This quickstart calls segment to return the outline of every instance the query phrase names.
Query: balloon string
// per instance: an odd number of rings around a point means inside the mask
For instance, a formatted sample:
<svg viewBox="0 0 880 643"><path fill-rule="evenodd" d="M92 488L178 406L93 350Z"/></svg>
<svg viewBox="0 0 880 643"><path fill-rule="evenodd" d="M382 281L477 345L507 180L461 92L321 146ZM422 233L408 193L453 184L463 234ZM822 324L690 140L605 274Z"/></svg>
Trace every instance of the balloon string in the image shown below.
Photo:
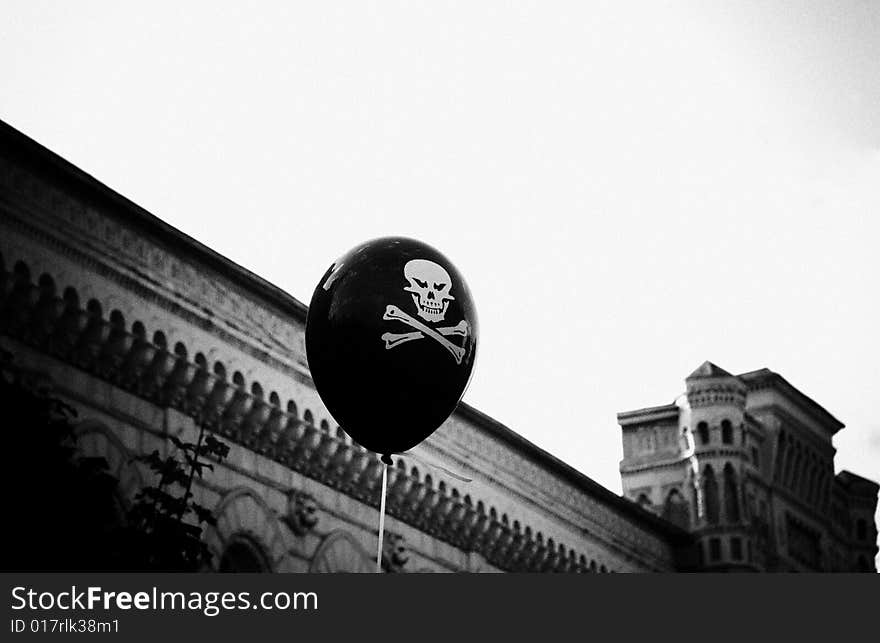
<svg viewBox="0 0 880 643"><path fill-rule="evenodd" d="M410 452L403 454L408 458L409 458L426 467L441 471L458 480L467 483L472 482L472 479L465 477L450 470L440 465L428 462Z"/></svg>
<svg viewBox="0 0 880 643"><path fill-rule="evenodd" d="M383 461L381 498L380 505L379 530L378 535L378 545L376 565L376 573L381 573L381 566L383 546L385 512L387 485L387 471L388 465Z"/></svg>

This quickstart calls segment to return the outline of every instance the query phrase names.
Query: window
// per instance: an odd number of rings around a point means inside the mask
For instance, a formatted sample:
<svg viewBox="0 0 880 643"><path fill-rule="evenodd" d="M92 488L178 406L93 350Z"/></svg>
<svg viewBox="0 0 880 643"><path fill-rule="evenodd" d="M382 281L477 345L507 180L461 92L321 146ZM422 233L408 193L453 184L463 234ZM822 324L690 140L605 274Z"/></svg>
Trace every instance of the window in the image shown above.
<svg viewBox="0 0 880 643"><path fill-rule="evenodd" d="M756 468L760 469L760 463L759 452L756 446L752 446L750 450L752 463Z"/></svg>
<svg viewBox="0 0 880 643"><path fill-rule="evenodd" d="M780 432L777 443L774 473L777 479L781 480L782 478L784 466L784 455L786 443L785 432Z"/></svg>
<svg viewBox="0 0 880 643"><path fill-rule="evenodd" d="M724 499L727 521L732 523L739 522L740 518L739 500L737 484L736 478L736 474L731 464L727 463L724 468Z"/></svg>
<svg viewBox="0 0 880 643"><path fill-rule="evenodd" d="M797 492L803 464L803 450L799 444L797 444L795 450L795 455L792 476L789 480L789 487L792 491Z"/></svg>
<svg viewBox="0 0 880 643"><path fill-rule="evenodd" d="M721 559L721 542L719 538L709 538L709 561L717 561Z"/></svg>
<svg viewBox="0 0 880 643"><path fill-rule="evenodd" d="M722 430L722 442L725 444L733 444L733 428L729 420L724 419L721 424Z"/></svg>
<svg viewBox="0 0 880 643"><path fill-rule="evenodd" d="M719 521L720 505L718 484L712 467L707 465L703 474L703 484L704 490L706 519L709 524L717 524Z"/></svg>
<svg viewBox="0 0 880 643"><path fill-rule="evenodd" d="M786 519L788 551L792 557L809 566L817 572L821 567L821 537L819 533L801 522L791 514L787 514Z"/></svg>
<svg viewBox="0 0 880 643"><path fill-rule="evenodd" d="M686 501L678 489L672 489L668 494L665 501L663 509L663 517L673 523L685 528L690 527L690 519L688 507Z"/></svg>
<svg viewBox="0 0 880 643"><path fill-rule="evenodd" d="M731 558L735 560L742 560L742 540L738 537L733 537L730 542L731 548Z"/></svg>
<svg viewBox="0 0 880 643"><path fill-rule="evenodd" d="M219 566L219 572L247 572L256 573L270 571L270 567L267 563L264 556L257 545L247 537L236 535L224 550Z"/></svg>
<svg viewBox="0 0 880 643"><path fill-rule="evenodd" d="M700 422L697 426L697 432L700 440L700 444L704 445L709 444L710 439L708 425L704 422Z"/></svg>
<svg viewBox="0 0 880 643"><path fill-rule="evenodd" d="M782 483L789 487L792 470L794 463L794 440L789 436L786 442L785 451L785 462Z"/></svg>

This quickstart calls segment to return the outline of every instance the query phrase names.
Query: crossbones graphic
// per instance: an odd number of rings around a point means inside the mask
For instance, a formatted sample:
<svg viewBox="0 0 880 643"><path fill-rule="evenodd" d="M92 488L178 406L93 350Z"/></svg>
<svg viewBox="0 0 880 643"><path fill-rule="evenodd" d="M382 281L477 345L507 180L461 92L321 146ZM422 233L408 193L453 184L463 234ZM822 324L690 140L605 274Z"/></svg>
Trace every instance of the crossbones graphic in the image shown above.
<svg viewBox="0 0 880 643"><path fill-rule="evenodd" d="M381 337L385 342L385 348L389 349L412 340L420 339L426 336L430 337L439 343L451 353L455 359L457 364L460 364L465 352L464 348L457 346L443 337L453 335L467 337L469 330L467 322L463 320L453 327L444 327L432 329L412 317L393 305L388 305L383 316L383 320L395 320L400 321L415 329L415 332L397 334L388 332L384 333Z"/></svg>
<svg viewBox="0 0 880 643"><path fill-rule="evenodd" d="M422 259L415 259L408 262L404 268L404 274L409 284L404 290L410 293L417 308L417 314L424 319L432 322L443 321L450 300L456 299L451 295L451 279L445 269L433 262ZM466 320L462 320L455 326L431 328L394 305L387 305L383 316L384 320L399 321L414 329L414 332L402 333L385 333L380 337L385 343L385 348L390 349L407 342L428 337L432 338L452 354L457 364L461 364L466 349L450 342L446 337L455 336L468 337L470 329Z"/></svg>

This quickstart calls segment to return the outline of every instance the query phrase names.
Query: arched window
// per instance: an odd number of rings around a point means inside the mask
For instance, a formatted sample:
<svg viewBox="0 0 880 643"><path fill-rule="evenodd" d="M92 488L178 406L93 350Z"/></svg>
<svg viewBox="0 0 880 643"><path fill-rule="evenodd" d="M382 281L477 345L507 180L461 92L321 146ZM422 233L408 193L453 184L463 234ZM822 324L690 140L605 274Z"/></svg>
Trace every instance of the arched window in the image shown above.
<svg viewBox="0 0 880 643"><path fill-rule="evenodd" d="M819 469L816 461L813 457L811 460L811 465L809 473L809 478L806 484L806 499L808 503L813 504L814 502L815 492L817 484Z"/></svg>
<svg viewBox="0 0 880 643"><path fill-rule="evenodd" d="M111 311L109 319L111 325L114 329L118 329L125 330L125 320L123 315L117 308Z"/></svg>
<svg viewBox="0 0 880 643"><path fill-rule="evenodd" d="M792 478L790 482L790 487L793 492L799 493L800 489L800 481L804 465L804 454L800 444L798 444L796 448L796 458Z"/></svg>
<svg viewBox="0 0 880 643"><path fill-rule="evenodd" d="M777 480L781 480L783 475L784 463L784 455L786 444L785 433L781 431L778 437L777 446L776 450L774 472Z"/></svg>
<svg viewBox="0 0 880 643"><path fill-rule="evenodd" d="M711 465L707 465L704 470L703 475L703 485L705 501L705 507L706 519L709 524L717 524L719 521L720 508L718 484L714 472Z"/></svg>
<svg viewBox="0 0 880 643"><path fill-rule="evenodd" d="M56 289L54 281L50 275L43 273L40 277L38 282L40 293L40 299L46 301L53 299L55 296Z"/></svg>
<svg viewBox="0 0 880 643"><path fill-rule="evenodd" d="M87 304L87 311L92 318L100 319L102 316L102 308L99 302L95 299L90 299Z"/></svg>
<svg viewBox="0 0 880 643"><path fill-rule="evenodd" d="M637 499L637 504L646 509L651 511L652 506L651 499L644 493L640 493Z"/></svg>
<svg viewBox="0 0 880 643"><path fill-rule="evenodd" d="M721 542L720 538L710 538L708 542L709 548L709 561L716 561L720 560L722 555L721 550Z"/></svg>
<svg viewBox="0 0 880 643"><path fill-rule="evenodd" d="M790 435L786 441L785 456L785 465L783 479L783 483L786 487L790 486L790 481L794 464L795 456L794 440L793 440Z"/></svg>
<svg viewBox="0 0 880 643"><path fill-rule="evenodd" d="M249 538L239 537L233 539L225 549L221 558L219 566L219 572L257 573L269 571L270 567L266 561L265 557L259 549Z"/></svg>
<svg viewBox="0 0 880 643"><path fill-rule="evenodd" d="M724 500L727 520L732 523L739 522L740 518L740 513L736 474L731 464L729 463L724 466Z"/></svg>
<svg viewBox="0 0 880 643"><path fill-rule="evenodd" d="M63 294L63 299L67 310L79 310L79 297L77 291L71 287L66 287Z"/></svg>
<svg viewBox="0 0 880 643"><path fill-rule="evenodd" d="M738 537L734 537L730 539L731 557L734 560L742 560L743 556L742 545L742 540Z"/></svg>
<svg viewBox="0 0 880 643"><path fill-rule="evenodd" d="M726 419L721 421L722 435L722 442L725 444L733 444L733 428L729 420Z"/></svg>
<svg viewBox="0 0 880 643"><path fill-rule="evenodd" d="M708 426L706 422L699 422L697 426L697 431L701 445L709 444L710 439Z"/></svg>
<svg viewBox="0 0 880 643"><path fill-rule="evenodd" d="M673 523L685 528L690 527L690 517L687 502L678 489L672 489L668 494L665 501L663 509L663 517Z"/></svg>

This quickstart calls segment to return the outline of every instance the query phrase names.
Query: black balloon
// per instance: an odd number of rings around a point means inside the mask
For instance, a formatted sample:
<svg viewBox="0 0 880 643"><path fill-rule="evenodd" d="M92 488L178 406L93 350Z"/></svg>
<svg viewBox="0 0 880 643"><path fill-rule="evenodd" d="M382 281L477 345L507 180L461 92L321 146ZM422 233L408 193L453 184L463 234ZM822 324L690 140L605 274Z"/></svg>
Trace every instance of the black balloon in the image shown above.
<svg viewBox="0 0 880 643"><path fill-rule="evenodd" d="M427 244L400 236L371 240L351 250L331 265L316 287L310 303L306 328L306 353L315 388L334 419L359 445L383 455L403 452L422 442L451 415L469 383L476 354L478 326L472 298L463 277L445 256Z"/></svg>

